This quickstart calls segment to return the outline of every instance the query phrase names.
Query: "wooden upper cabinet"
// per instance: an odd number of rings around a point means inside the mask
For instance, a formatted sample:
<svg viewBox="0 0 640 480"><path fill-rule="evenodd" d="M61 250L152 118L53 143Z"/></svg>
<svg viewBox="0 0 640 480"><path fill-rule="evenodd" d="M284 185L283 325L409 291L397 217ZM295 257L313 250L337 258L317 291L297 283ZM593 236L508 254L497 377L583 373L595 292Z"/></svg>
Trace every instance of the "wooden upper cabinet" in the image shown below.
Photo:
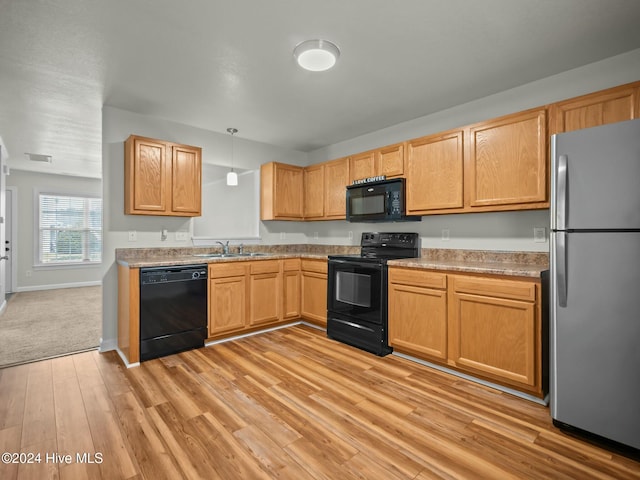
<svg viewBox="0 0 640 480"><path fill-rule="evenodd" d="M349 158L343 158L324 163L324 215L325 219L346 219L346 188L350 183L350 171Z"/></svg>
<svg viewBox="0 0 640 480"><path fill-rule="evenodd" d="M550 134L565 132L628 120L640 117L640 82L636 82L582 96L556 103L550 106Z"/></svg>
<svg viewBox="0 0 640 480"><path fill-rule="evenodd" d="M184 216L199 216L201 212L201 148L177 144L154 139L131 135L125 142L125 214Z"/></svg>
<svg viewBox="0 0 640 480"><path fill-rule="evenodd" d="M324 164L319 164L304 168L304 219L320 219L324 217L325 211L324 207L325 201L325 168Z"/></svg>
<svg viewBox="0 0 640 480"><path fill-rule="evenodd" d="M378 170L378 175L383 175L387 177L393 177L402 176L404 173L404 157L405 147L404 142L392 145L381 148L376 151Z"/></svg>
<svg viewBox="0 0 640 480"><path fill-rule="evenodd" d="M181 145L172 146L172 211L188 214L200 215L201 207L201 154L200 149Z"/></svg>
<svg viewBox="0 0 640 480"><path fill-rule="evenodd" d="M428 214L435 211L451 209L460 209L464 206L463 191L463 130L457 130L407 141L406 178L407 185L406 196L407 214L415 215Z"/></svg>
<svg viewBox="0 0 640 480"><path fill-rule="evenodd" d="M404 172L404 143L399 143L377 149L357 154L350 157L350 183L354 180L358 180L371 177L383 175L389 178L392 177L402 176Z"/></svg>
<svg viewBox="0 0 640 480"><path fill-rule="evenodd" d="M468 197L468 203L472 210L504 210L548 207L547 192L547 143L546 108L526 111L473 125L467 128L468 159L465 168L465 180Z"/></svg>
<svg viewBox="0 0 640 480"><path fill-rule="evenodd" d="M350 177L351 181L372 177L377 175L376 160L376 151L370 151L357 154L350 157Z"/></svg>
<svg viewBox="0 0 640 480"><path fill-rule="evenodd" d="M304 180L302 167L284 164L276 162L261 165L261 220L303 220L303 190Z"/></svg>

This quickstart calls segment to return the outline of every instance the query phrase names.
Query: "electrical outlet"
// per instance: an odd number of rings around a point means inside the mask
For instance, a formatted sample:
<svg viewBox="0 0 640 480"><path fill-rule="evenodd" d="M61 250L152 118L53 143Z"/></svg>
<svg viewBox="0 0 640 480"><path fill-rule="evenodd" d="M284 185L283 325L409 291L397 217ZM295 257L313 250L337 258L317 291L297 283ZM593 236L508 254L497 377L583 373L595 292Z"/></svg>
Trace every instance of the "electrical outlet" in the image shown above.
<svg viewBox="0 0 640 480"><path fill-rule="evenodd" d="M286 238L286 233L284 232L280 232L280 238L281 240L285 240Z"/></svg>
<svg viewBox="0 0 640 480"><path fill-rule="evenodd" d="M27 270L25 273L26 277L30 277L32 276L32 272L31 270Z"/></svg>
<svg viewBox="0 0 640 480"><path fill-rule="evenodd" d="M137 241L137 232L135 231L129 231L128 234L128 241L133 242Z"/></svg>
<svg viewBox="0 0 640 480"><path fill-rule="evenodd" d="M181 231L177 231L176 233L175 231L175 237L176 241L187 241L188 239L188 232Z"/></svg>
<svg viewBox="0 0 640 480"><path fill-rule="evenodd" d="M353 231L350 231L349 230L348 235L349 240L353 240Z"/></svg>
<svg viewBox="0 0 640 480"><path fill-rule="evenodd" d="M546 228L542 227L534 227L534 242L537 243L542 243L546 242Z"/></svg>
<svg viewBox="0 0 640 480"><path fill-rule="evenodd" d="M442 229L441 233L441 237L442 241L449 241L450 239L450 233L449 229Z"/></svg>

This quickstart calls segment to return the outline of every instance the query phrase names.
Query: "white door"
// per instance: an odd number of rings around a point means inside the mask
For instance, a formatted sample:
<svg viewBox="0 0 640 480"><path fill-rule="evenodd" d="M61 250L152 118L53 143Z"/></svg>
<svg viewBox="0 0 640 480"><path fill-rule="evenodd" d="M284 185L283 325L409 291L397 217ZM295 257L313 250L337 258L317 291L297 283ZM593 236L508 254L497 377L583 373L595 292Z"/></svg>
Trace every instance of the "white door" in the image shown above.
<svg viewBox="0 0 640 480"><path fill-rule="evenodd" d="M14 291L13 278L13 262L15 245L13 241L13 217L14 187L7 187L5 190L5 220L4 224L5 228L5 238L4 247L1 247L0 245L0 251L4 248L4 250L0 255L1 256L6 256L7 258L5 262L5 293L10 293Z"/></svg>
<svg viewBox="0 0 640 480"><path fill-rule="evenodd" d="M5 216L5 177L6 153L0 144L0 258L4 258L4 251L2 249L5 244L5 225L6 221ZM0 312L6 307L5 295L6 289L5 283L6 273L6 262L5 259L0 260Z"/></svg>

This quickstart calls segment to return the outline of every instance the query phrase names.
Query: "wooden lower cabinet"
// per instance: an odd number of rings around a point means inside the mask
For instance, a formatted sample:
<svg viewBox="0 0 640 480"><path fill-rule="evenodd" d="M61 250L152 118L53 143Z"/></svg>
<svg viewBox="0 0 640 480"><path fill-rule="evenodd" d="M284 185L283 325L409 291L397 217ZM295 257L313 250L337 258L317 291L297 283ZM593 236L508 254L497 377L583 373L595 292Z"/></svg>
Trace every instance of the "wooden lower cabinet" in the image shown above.
<svg viewBox="0 0 640 480"><path fill-rule="evenodd" d="M302 259L301 264L301 316L305 319L322 326L326 327L327 319L327 260L306 259Z"/></svg>
<svg viewBox="0 0 640 480"><path fill-rule="evenodd" d="M263 328L283 324L288 321L300 319L302 315L301 305L307 305L315 313L315 299L309 299L304 303L302 289L301 258L292 258L279 260L236 261L221 263L213 263L209 265L209 340L218 339L259 330ZM326 261L312 260L308 267L315 271L307 273L314 275L321 275L318 271L324 266L324 307L326 324ZM313 290L319 289L318 285L312 285ZM316 319L319 315L309 319Z"/></svg>
<svg viewBox="0 0 640 480"><path fill-rule="evenodd" d="M236 262L234 263L209 264L209 293L208 304L209 336L213 337L220 334L243 330L247 324L247 282L248 262Z"/></svg>
<svg viewBox="0 0 640 480"><path fill-rule="evenodd" d="M544 396L542 376L542 340L541 285L538 279L508 279L492 276L470 276L395 267L389 267L389 342L394 350L447 366L466 373L540 397Z"/></svg>
<svg viewBox="0 0 640 480"><path fill-rule="evenodd" d="M249 318L249 325L253 326L258 325L262 325L279 321L281 319L282 291L282 275L280 271L282 261L277 260L269 260L271 261L251 262L250 266L249 287L249 309L250 313Z"/></svg>
<svg viewBox="0 0 640 480"><path fill-rule="evenodd" d="M389 344L396 349L412 354L443 361L447 360L447 306L446 275L418 270L391 268L389 272L388 306L389 318Z"/></svg>
<svg viewBox="0 0 640 480"><path fill-rule="evenodd" d="M532 282L524 282L457 276L451 276L450 305L450 359L455 366L468 370L481 373L502 382L527 389L535 389L540 382L540 351L541 335L539 317L536 306L536 284Z"/></svg>
<svg viewBox="0 0 640 480"><path fill-rule="evenodd" d="M297 259L285 259L283 262L283 298L282 303L283 307L282 314L284 320L291 320L300 318L301 312L301 274L300 270L301 266L301 262L298 257Z"/></svg>

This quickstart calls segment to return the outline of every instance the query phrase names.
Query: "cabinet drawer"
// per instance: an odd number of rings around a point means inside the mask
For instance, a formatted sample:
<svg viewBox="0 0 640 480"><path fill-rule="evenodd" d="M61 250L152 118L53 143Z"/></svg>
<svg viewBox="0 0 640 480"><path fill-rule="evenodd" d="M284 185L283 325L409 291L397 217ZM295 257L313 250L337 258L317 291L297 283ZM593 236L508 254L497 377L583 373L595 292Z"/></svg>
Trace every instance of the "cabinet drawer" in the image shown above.
<svg viewBox="0 0 640 480"><path fill-rule="evenodd" d="M437 273L413 269L407 269L392 267L388 270L389 283L426 287L426 288L445 289L447 288L447 278L446 274Z"/></svg>
<svg viewBox="0 0 640 480"><path fill-rule="evenodd" d="M300 270L301 264L301 262L299 258L294 258L296 259L287 259L283 260L283 270L286 271L296 271Z"/></svg>
<svg viewBox="0 0 640 480"><path fill-rule="evenodd" d="M210 264L209 267L209 278L219 278L240 276L244 276L246 273L247 264L244 262L228 262L230 263Z"/></svg>
<svg viewBox="0 0 640 480"><path fill-rule="evenodd" d="M316 260L302 259L301 262L301 269L308 272L327 273L328 267L327 261L320 260Z"/></svg>
<svg viewBox="0 0 640 480"><path fill-rule="evenodd" d="M452 276L453 284L453 290L457 293L464 293L494 297L527 301L534 302L536 297L536 282L516 281L497 279L487 279L470 277Z"/></svg>
<svg viewBox="0 0 640 480"><path fill-rule="evenodd" d="M280 260L267 260L265 261L258 261L250 263L250 274L278 273L280 270Z"/></svg>

